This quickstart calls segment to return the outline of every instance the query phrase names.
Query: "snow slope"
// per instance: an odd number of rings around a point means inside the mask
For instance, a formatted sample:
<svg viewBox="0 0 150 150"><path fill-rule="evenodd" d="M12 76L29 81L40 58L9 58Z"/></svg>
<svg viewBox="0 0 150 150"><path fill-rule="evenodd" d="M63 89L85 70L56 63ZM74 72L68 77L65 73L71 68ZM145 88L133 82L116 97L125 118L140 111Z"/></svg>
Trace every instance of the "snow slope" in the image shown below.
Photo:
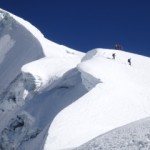
<svg viewBox="0 0 150 150"><path fill-rule="evenodd" d="M68 107L63 110L56 116L49 129L49 134L45 146L45 150L53 149L54 150L72 148L76 147L82 144L99 135L121 126L137 120L141 119L150 115L150 95L149 97L150 89L150 67L150 59L146 57L134 54L121 51L100 49L96 49L87 53L78 66L78 70L81 72L82 82L89 91L88 93L84 95L75 102ZM127 59L131 57L132 59L132 66L127 65ZM112 60L112 53L116 53L116 60ZM87 87L89 87L89 83L93 83L92 89Z"/></svg>
<svg viewBox="0 0 150 150"><path fill-rule="evenodd" d="M34 60L44 57L43 51L41 45L37 39L24 27L13 18L7 13L0 10L1 17L0 26L0 70L1 74L0 79L0 96L14 79L21 73L21 69L22 65L23 65Z"/></svg>
<svg viewBox="0 0 150 150"><path fill-rule="evenodd" d="M149 150L150 148L150 135L149 131L150 125L150 118L145 118L147 119L142 119L133 123L129 124L113 130L109 132L95 138L87 143L83 145L78 148L73 149L75 150L114 150L138 150L140 149L145 150Z"/></svg>
<svg viewBox="0 0 150 150"><path fill-rule="evenodd" d="M21 69L23 65L28 64L33 61L37 60L44 57L47 57L46 60L54 59L58 60L53 62L52 61L48 63L56 63L64 59L64 57L78 57L79 62L84 54L82 53L69 48L62 45L59 45L46 39L40 31L28 22L14 15L3 10L0 10L0 55L0 70L1 74L0 79L1 84L0 85L0 103L4 103L0 106L1 111L2 110L7 107L7 109L11 109L12 108L13 98L20 105L23 98L21 97L26 97L27 93L23 86L26 80L26 75L30 74L29 78L32 78L32 82L37 76L32 75L34 69L29 69L32 70L31 72L24 71L27 73L25 75L23 71L23 77L22 74ZM38 75L38 82L40 82L38 86L41 86L42 83L40 75ZM9 105L8 99L11 100L11 104ZM20 88L14 90L14 86ZM11 92L7 92L12 88ZM48 78L46 82L50 82L48 80ZM28 83L31 81L29 79ZM39 62L38 65L40 64ZM17 84L15 83L18 82Z"/></svg>
<svg viewBox="0 0 150 150"><path fill-rule="evenodd" d="M0 90L0 150L22 150L26 149L31 150L58 150L75 148L100 135L118 127L146 117L150 116L150 67L150 59L146 57L122 51L103 49L96 49L89 51L84 57L84 53L72 49L62 45L59 45L46 39L39 30L25 20L3 10L0 10L0 83L1 81ZM132 66L127 63L127 58L132 58ZM112 53L116 53L116 60L112 59Z"/></svg>
<svg viewBox="0 0 150 150"><path fill-rule="evenodd" d="M46 39L39 30L26 21L10 13L0 9L0 70L1 74L0 79L1 84L0 89L0 149L4 150L19 149L19 150L28 147L28 149L42 149L45 139L43 136L47 134L48 127L57 113L62 109L74 101L87 91L81 83L80 73L75 68L85 54L62 45L59 45ZM61 97L64 101L59 102ZM75 94L76 89L79 94ZM57 106L55 110L53 106ZM49 111L51 115L47 115ZM45 120L43 116L47 116ZM40 120L44 120L43 124ZM66 94L62 96L65 92Z"/></svg>

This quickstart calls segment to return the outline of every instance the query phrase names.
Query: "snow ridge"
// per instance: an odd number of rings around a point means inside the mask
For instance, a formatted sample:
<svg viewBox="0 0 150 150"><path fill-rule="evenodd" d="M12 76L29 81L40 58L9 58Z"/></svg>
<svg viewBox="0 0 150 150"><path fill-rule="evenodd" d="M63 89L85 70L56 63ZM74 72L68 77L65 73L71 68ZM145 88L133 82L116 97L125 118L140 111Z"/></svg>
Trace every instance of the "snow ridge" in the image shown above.
<svg viewBox="0 0 150 150"><path fill-rule="evenodd" d="M122 51L100 49L96 49L88 53L82 61L78 66L80 72L89 74L93 77L90 78L90 82L97 79L100 81L87 93L81 97L75 102L71 105L60 112L55 118L49 130L49 133L45 147L45 150L52 149L54 150L74 148L81 145L89 140L113 129L137 120L141 119L150 115L150 103L149 99L150 85L150 78L149 80L150 71L149 67L150 63L150 59L146 57ZM89 85L84 82L89 80L89 76L85 75L82 81L84 85ZM132 59L132 67L127 63L127 59L131 57ZM112 59L112 53L116 53L116 60ZM66 135L65 137L62 135Z"/></svg>
<svg viewBox="0 0 150 150"><path fill-rule="evenodd" d="M150 77L150 58L119 50L99 49L95 49L90 51L85 54L62 45L59 45L46 39L41 32L26 21L6 11L0 10L0 73L1 71L0 81L0 149L5 150L21 150L25 149L32 150L58 150L75 148L85 143L94 138L111 130L140 119L150 116ZM128 58L131 58L131 65L128 64ZM116 56L114 60L112 56L114 52Z"/></svg>

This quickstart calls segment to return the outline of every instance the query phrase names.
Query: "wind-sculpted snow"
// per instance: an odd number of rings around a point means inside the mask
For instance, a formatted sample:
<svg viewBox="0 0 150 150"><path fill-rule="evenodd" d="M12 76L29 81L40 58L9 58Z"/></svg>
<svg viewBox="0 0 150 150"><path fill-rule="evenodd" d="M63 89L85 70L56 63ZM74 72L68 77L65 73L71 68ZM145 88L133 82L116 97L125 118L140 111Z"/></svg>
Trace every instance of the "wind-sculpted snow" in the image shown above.
<svg viewBox="0 0 150 150"><path fill-rule="evenodd" d="M87 91L82 84L79 70L74 69L81 60L84 54L62 45L59 45L46 39L39 30L26 21L14 15L0 9L0 73L1 71L0 80L1 84L0 89L0 150L15 150L30 149L35 150L43 148L48 128L55 116L63 109L75 101L87 92ZM50 112L50 116L46 114Z"/></svg>
<svg viewBox="0 0 150 150"><path fill-rule="evenodd" d="M94 88L97 84L101 83L101 80L97 78L96 78L90 74L84 71L80 68L78 66L79 71L80 69L81 74L82 82L86 89L89 91Z"/></svg>
<svg viewBox="0 0 150 150"><path fill-rule="evenodd" d="M61 80L64 74L73 68L77 67L75 66L80 62L81 58L73 55L71 56L64 55L64 57L55 57L51 58L47 57L41 59L30 63L23 66L22 69L25 86L30 90L40 90L46 88L47 86L50 91L49 87L50 89L54 88L57 83L57 82Z"/></svg>
<svg viewBox="0 0 150 150"><path fill-rule="evenodd" d="M150 115L150 99L149 95L150 91L150 67L150 59L146 57L121 51L111 50L98 49L95 51L90 53L90 57L85 56L82 61L78 66L82 77L82 72L84 76L83 85L88 85L86 81L90 79L90 84L96 83L94 87L87 93L81 97L77 101L73 103L65 109L60 112L55 118L51 125L49 131L49 135L45 147L46 150L53 149L53 150L66 149L73 148L85 143L95 137L109 131L113 129L137 120L141 119ZM132 65L130 66L127 61L128 58L132 58ZM116 59L112 59L112 54L116 52ZM99 82L94 82L97 78Z"/></svg>
<svg viewBox="0 0 150 150"><path fill-rule="evenodd" d="M51 124L52 123L54 118L64 109L69 105L75 102L78 98L83 96L87 91L84 86L83 86L81 81L80 72L76 69L71 69L63 75L61 79L58 82L54 81L58 84L55 84L55 88L51 88L52 85L51 84L42 92L33 97L33 99L27 102L24 106L24 111L27 112L34 118L35 122L34 124L40 129L41 129L41 133L39 135L38 144L41 143L45 143L46 138L47 136L48 128ZM27 143L26 142L23 146L32 148L32 150L36 150L37 149L37 145L33 142L35 142L34 140ZM44 138L40 135L45 135ZM34 106L34 110L33 108Z"/></svg>
<svg viewBox="0 0 150 150"><path fill-rule="evenodd" d="M33 76L32 74L28 73L22 73L23 75L23 85L26 90L30 92L34 91L38 91L39 89L42 85L42 81L41 76L40 78L37 74L37 76Z"/></svg>
<svg viewBox="0 0 150 150"><path fill-rule="evenodd" d="M41 46L39 42L30 32L7 13L0 11L1 14L3 14L3 17L0 22L0 74L1 72L0 79L0 102L1 100L1 96L2 98L5 91L13 80L21 73L21 68L23 65L32 61L40 58L44 56L42 47Z"/></svg>
<svg viewBox="0 0 150 150"><path fill-rule="evenodd" d="M95 49L88 52L84 57L84 54L62 45L59 45L46 39L39 30L26 21L14 15L0 9L0 86L0 150L22 150L26 149L31 150L58 150L78 147L79 146L98 136L111 130L137 120L150 116L150 66L150 59L146 57L122 51L103 49ZM126 61L131 57L131 64ZM114 60L113 56L114 52L116 56Z"/></svg>
<svg viewBox="0 0 150 150"><path fill-rule="evenodd" d="M74 50L63 45L60 45L49 40L44 37L44 36L37 28L27 21L11 13L8 13L7 11L0 9L0 10L1 19L3 19L5 15L2 14L8 14L15 20L29 31L39 42L43 50L44 55L50 57L62 57L65 55L63 54L77 55L81 57L85 54L84 53L79 51Z"/></svg>
<svg viewBox="0 0 150 150"><path fill-rule="evenodd" d="M70 62L70 66L75 67L75 64L80 61L80 60L83 55L82 53L76 51L61 45L59 45L44 38L44 36L34 27L26 21L20 18L6 12L0 9L1 18L0 23L0 73L1 71L0 80L0 104L1 102L0 110L5 110L5 109L9 110L13 108L18 105L23 105L25 98L28 94L28 91L32 92L38 91L41 87L49 84L59 78L59 75L55 75L54 72L51 79L51 74L48 74L50 64L63 64L60 66L55 66L57 70L59 68L61 74L61 70L63 70L63 65L66 66L66 71L67 71L69 64L66 57L66 64L63 63L65 59L66 55L69 55L71 60L71 58L75 59L75 56L77 62L72 65ZM23 73L23 78L21 74L21 69L23 65L30 63L28 62L32 62L37 66L33 68L38 71L36 75L31 71ZM41 60L37 61L38 63L34 62L36 60L46 56L45 55L49 56L50 60L46 58L42 59L43 63L40 64ZM18 95L22 95L22 98L17 99ZM19 75L21 75L20 79L16 80ZM18 90L20 94L18 94L14 91ZM28 66L30 70L35 70ZM12 90L14 92L8 92ZM53 69L50 73L52 73ZM59 72L56 73L59 74ZM60 58L60 63L59 61ZM48 62L50 63L45 63ZM16 83L13 82L18 82ZM9 97L14 97L12 98Z"/></svg>
<svg viewBox="0 0 150 150"><path fill-rule="evenodd" d="M95 49L91 51L88 51L84 57L82 58L81 62L92 59L92 57L94 57L97 53L97 49Z"/></svg>

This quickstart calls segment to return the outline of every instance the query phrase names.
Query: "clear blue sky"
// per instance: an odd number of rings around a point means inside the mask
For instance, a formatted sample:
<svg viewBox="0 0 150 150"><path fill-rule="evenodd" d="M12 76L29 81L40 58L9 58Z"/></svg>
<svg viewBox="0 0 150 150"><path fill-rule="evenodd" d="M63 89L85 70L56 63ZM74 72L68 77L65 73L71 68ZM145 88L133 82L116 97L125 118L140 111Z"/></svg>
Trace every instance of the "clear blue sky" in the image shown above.
<svg viewBox="0 0 150 150"><path fill-rule="evenodd" d="M1 8L11 12L27 20L40 29L43 34L49 39L57 43L62 44L81 51L87 51L94 48L113 48L116 43L119 43L123 46L124 50L148 56L150 56L150 0L29 0L1 0L0 5Z"/></svg>

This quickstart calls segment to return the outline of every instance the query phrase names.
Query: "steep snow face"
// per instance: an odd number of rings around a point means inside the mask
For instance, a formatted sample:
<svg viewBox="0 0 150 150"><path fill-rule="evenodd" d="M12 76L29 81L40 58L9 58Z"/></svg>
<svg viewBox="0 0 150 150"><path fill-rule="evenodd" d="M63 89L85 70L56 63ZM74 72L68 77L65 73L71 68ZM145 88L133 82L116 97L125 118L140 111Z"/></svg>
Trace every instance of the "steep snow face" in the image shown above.
<svg viewBox="0 0 150 150"><path fill-rule="evenodd" d="M75 101L87 92L81 81L80 72L75 68L80 61L84 54L75 50L69 48L65 46L54 43L46 39L41 33L41 32L26 21L18 17L3 10L0 10L0 70L1 74L0 79L1 84L0 89L0 149L6 150L11 149L42 149L45 141L45 135L47 135L48 126L52 123L53 118L63 109ZM39 145L40 142L41 148Z"/></svg>
<svg viewBox="0 0 150 150"><path fill-rule="evenodd" d="M1 53L0 51L1 54L0 59L0 63L2 63L2 62L5 57L5 56L10 49L14 46L15 42L15 41L12 40L9 34L4 35L2 38L1 36L0 43L0 47Z"/></svg>
<svg viewBox="0 0 150 150"><path fill-rule="evenodd" d="M0 79L1 84L0 87L0 104L1 102L0 110L4 110L4 108L11 109L16 105L25 103L21 101L28 95L28 91L32 91L36 90L49 82L49 78L46 71L41 74L34 76L32 70L31 72L33 66L31 62L31 67L30 65L26 65L28 69L26 69L25 74L23 70L23 77L21 70L22 66L33 61L37 60L46 56L50 58L45 59L44 63L39 63L42 61L37 61L33 64L37 65L36 69L33 70L38 70L37 74L38 73L44 71L45 67L48 67L48 63L54 63L58 64L60 58L60 63L63 58L67 56L74 57L78 57L78 60L80 60L84 54L80 52L74 50L47 40L39 30L33 26L28 22L12 14L0 9L0 70L1 74ZM58 61L53 62L49 60L51 59L55 59ZM38 65L42 64L39 70ZM45 74L44 76L43 78L43 74Z"/></svg>
<svg viewBox="0 0 150 150"><path fill-rule="evenodd" d="M79 55L82 57L84 54L84 53L74 50L63 45L60 45L49 40L44 37L44 36L37 28L27 21L15 15L4 10L0 9L1 13L2 11L0 18L4 19L2 18L4 17L3 13L9 13L9 15L13 18L20 24L26 28L34 37L38 40L42 47L44 55L50 57L55 57L62 56L63 58L64 54L65 53Z"/></svg>
<svg viewBox="0 0 150 150"><path fill-rule="evenodd" d="M28 85L28 90L38 90L36 91L42 90L42 89L47 87L51 88L51 89L55 87L56 83L62 78L65 73L71 69L76 67L76 66L81 60L81 58L75 55L67 56L69 55L64 55L64 57L55 57L51 58L47 57L41 59L25 65L22 68L23 75L24 81L29 81L27 82L28 83L24 82L27 88Z"/></svg>
<svg viewBox="0 0 150 150"><path fill-rule="evenodd" d="M55 88L51 88L51 83L46 89L34 96L31 100L26 102L22 108L14 112L10 111L9 118L5 112L4 115L5 117L1 118L2 121L6 123L0 123L0 147L5 150L13 148L18 150L23 149L41 150L43 149L45 140L47 135L47 131L49 126L52 122L55 117L59 112L85 94L86 94L87 90L84 87L81 81L80 72L76 69L72 69L68 71L60 78L56 81L55 79ZM12 139L14 135L15 139Z"/></svg>
<svg viewBox="0 0 150 150"><path fill-rule="evenodd" d="M0 10L1 17L0 22L0 73L1 71L0 80L0 99L2 99L7 88L12 84L14 80L16 80L19 74L21 74L21 69L22 65L23 65L34 60L36 60L43 57L44 55L43 50L40 43L39 42L26 28L19 23L6 12L4 12Z"/></svg>
<svg viewBox="0 0 150 150"><path fill-rule="evenodd" d="M56 116L49 129L49 132L44 149L47 150L51 149L56 150L62 149L73 148L78 146L84 143L97 136L113 129L137 120L146 117L150 116L150 95L149 97L150 89L150 67L150 59L146 57L134 54L121 51L111 50L98 49L88 52L87 54L82 60L82 61L78 66L79 71L81 72L82 82L87 88L89 85L87 81L89 81L94 85L89 90L89 92L81 97L75 102L63 110ZM116 60L112 59L112 54L116 52ZM132 57L131 62L131 66L128 64L127 59Z"/></svg>

